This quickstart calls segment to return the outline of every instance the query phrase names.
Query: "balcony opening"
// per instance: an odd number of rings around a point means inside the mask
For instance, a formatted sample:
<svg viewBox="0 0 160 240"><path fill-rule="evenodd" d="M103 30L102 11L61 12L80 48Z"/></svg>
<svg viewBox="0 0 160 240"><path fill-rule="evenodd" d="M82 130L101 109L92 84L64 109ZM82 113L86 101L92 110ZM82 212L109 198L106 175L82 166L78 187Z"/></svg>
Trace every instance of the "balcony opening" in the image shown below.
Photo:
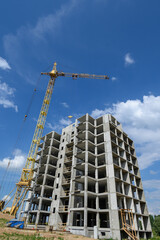
<svg viewBox="0 0 160 240"><path fill-rule="evenodd" d="M140 187L140 179L137 179L136 177L136 186L139 187Z"/></svg>
<svg viewBox="0 0 160 240"><path fill-rule="evenodd" d="M116 120L112 115L111 117L111 122L114 124L116 124Z"/></svg>
<svg viewBox="0 0 160 240"><path fill-rule="evenodd" d="M53 187L54 183L54 180L46 179L45 185Z"/></svg>
<svg viewBox="0 0 160 240"><path fill-rule="evenodd" d="M41 225L48 225L49 215L49 214L40 213L39 220L38 224Z"/></svg>
<svg viewBox="0 0 160 240"><path fill-rule="evenodd" d="M74 208L79 208L84 207L84 197L79 196L75 196L74 201Z"/></svg>
<svg viewBox="0 0 160 240"><path fill-rule="evenodd" d="M60 142L54 139L52 143L52 146L58 149L59 149Z"/></svg>
<svg viewBox="0 0 160 240"><path fill-rule="evenodd" d="M120 170L114 168L115 173L115 177L119 179L121 179L121 177Z"/></svg>
<svg viewBox="0 0 160 240"><path fill-rule="evenodd" d="M138 230L144 230L143 227L143 222L141 217L137 217L137 220Z"/></svg>
<svg viewBox="0 0 160 240"><path fill-rule="evenodd" d="M104 141L104 134L100 134L102 135L97 136L97 144L103 143Z"/></svg>
<svg viewBox="0 0 160 240"><path fill-rule="evenodd" d="M84 212L73 212L73 226L77 226L82 227L84 226Z"/></svg>
<svg viewBox="0 0 160 240"><path fill-rule="evenodd" d="M99 209L109 209L108 198L108 196L106 196L102 198L99 198Z"/></svg>
<svg viewBox="0 0 160 240"><path fill-rule="evenodd" d="M133 165L136 165L136 158L134 157L132 157L132 161Z"/></svg>
<svg viewBox="0 0 160 240"><path fill-rule="evenodd" d="M88 144L88 151L94 154L95 154L95 146L90 144Z"/></svg>
<svg viewBox="0 0 160 240"><path fill-rule="evenodd" d="M92 182L89 183L88 181L88 191L96 193L94 192L96 192L95 189L95 183L90 183Z"/></svg>
<svg viewBox="0 0 160 240"><path fill-rule="evenodd" d="M94 134L95 130L95 126L94 128L89 122L88 124L88 131L89 131Z"/></svg>
<svg viewBox="0 0 160 240"><path fill-rule="evenodd" d="M143 190L138 190L138 195L140 200L142 200L143 192Z"/></svg>
<svg viewBox="0 0 160 240"><path fill-rule="evenodd" d="M54 134L54 138L59 141L60 141L61 137L61 135L60 135L55 132Z"/></svg>
<svg viewBox="0 0 160 240"><path fill-rule="evenodd" d="M61 196L64 196L69 197L70 190L68 186L63 186L61 192Z"/></svg>
<svg viewBox="0 0 160 240"><path fill-rule="evenodd" d="M130 151L133 156L135 153L135 152L132 148Z"/></svg>
<svg viewBox="0 0 160 240"><path fill-rule="evenodd" d="M94 178L95 178L95 169L89 169L88 172L88 176Z"/></svg>
<svg viewBox="0 0 160 240"><path fill-rule="evenodd" d="M122 172L122 175L123 181L127 181L128 173L126 172Z"/></svg>
<svg viewBox="0 0 160 240"><path fill-rule="evenodd" d="M59 211L63 211L64 212L68 211L69 199L61 199L59 207Z"/></svg>
<svg viewBox="0 0 160 240"><path fill-rule="evenodd" d="M128 168L129 172L133 174L133 170L132 165L128 163Z"/></svg>
<svg viewBox="0 0 160 240"><path fill-rule="evenodd" d="M123 194L122 185L122 183L120 182L116 182L116 191Z"/></svg>
<svg viewBox="0 0 160 240"><path fill-rule="evenodd" d="M152 238L152 232L146 232L146 238L148 239Z"/></svg>
<svg viewBox="0 0 160 240"><path fill-rule="evenodd" d="M133 141L132 140L128 138L129 145L132 147L133 147Z"/></svg>
<svg viewBox="0 0 160 240"><path fill-rule="evenodd" d="M41 210L46 211L50 212L48 211L50 211L50 208L51 202L49 201L50 202L46 201L42 201Z"/></svg>
<svg viewBox="0 0 160 240"><path fill-rule="evenodd" d="M48 168L47 174L53 176L55 176L55 171L56 173L55 169Z"/></svg>
<svg viewBox="0 0 160 240"><path fill-rule="evenodd" d="M111 141L115 143L116 145L117 143L117 141L115 136L111 134Z"/></svg>
<svg viewBox="0 0 160 240"><path fill-rule="evenodd" d="M89 163L95 166L95 158L89 157L88 159L88 163Z"/></svg>
<svg viewBox="0 0 160 240"><path fill-rule="evenodd" d="M136 189L132 189L132 192L133 198L138 199L138 197Z"/></svg>
<svg viewBox="0 0 160 240"><path fill-rule="evenodd" d="M100 223L100 228L110 228L109 213L99 213Z"/></svg>
<svg viewBox="0 0 160 240"><path fill-rule="evenodd" d="M129 196L127 195L129 195L130 186L125 184L124 185L124 189L125 195Z"/></svg>
<svg viewBox="0 0 160 240"><path fill-rule="evenodd" d="M119 154L123 159L124 157L124 150L119 150Z"/></svg>
<svg viewBox="0 0 160 240"><path fill-rule="evenodd" d="M126 198L126 203L127 209L132 209L132 200L130 198Z"/></svg>
<svg viewBox="0 0 160 240"><path fill-rule="evenodd" d="M115 127L113 127L110 123L110 131L114 134L116 134L116 130Z"/></svg>
<svg viewBox="0 0 160 240"><path fill-rule="evenodd" d="M94 125L94 121L95 121L92 117L88 115L88 122L89 122L93 125Z"/></svg>
<svg viewBox="0 0 160 240"><path fill-rule="evenodd" d="M123 139L127 144L127 135L126 137L123 133Z"/></svg>
<svg viewBox="0 0 160 240"><path fill-rule="evenodd" d="M121 147L122 149L123 145L123 141L122 141L118 139L118 143L119 147Z"/></svg>
<svg viewBox="0 0 160 240"><path fill-rule="evenodd" d="M98 189L99 193L106 193L107 191L107 182L101 183L99 181Z"/></svg>
<svg viewBox="0 0 160 240"><path fill-rule="evenodd" d="M125 162L122 158L121 161L121 166L124 170L126 167L126 160Z"/></svg>
<svg viewBox="0 0 160 240"><path fill-rule="evenodd" d="M138 168L134 168L134 174L137 175L138 175Z"/></svg>
<svg viewBox="0 0 160 240"><path fill-rule="evenodd" d="M114 157L113 155L113 163L117 165L118 167L119 165L119 158L118 157Z"/></svg>
<svg viewBox="0 0 160 240"><path fill-rule="evenodd" d="M96 209L96 199L94 198L88 197L88 208L91 208Z"/></svg>
<svg viewBox="0 0 160 240"><path fill-rule="evenodd" d="M61 213L59 214L60 218L60 224L58 224L62 226L62 228L66 226L68 217L68 213Z"/></svg>
<svg viewBox="0 0 160 240"><path fill-rule="evenodd" d="M101 118L96 119L96 125L98 126L102 124L103 124L103 117L99 117Z"/></svg>
<svg viewBox="0 0 160 240"><path fill-rule="evenodd" d="M98 179L105 178L106 178L106 168L99 168L98 171Z"/></svg>
<svg viewBox="0 0 160 240"><path fill-rule="evenodd" d="M76 177L79 177L84 176L84 171L78 170L76 170Z"/></svg>
<svg viewBox="0 0 160 240"><path fill-rule="evenodd" d="M145 212L146 208L146 204L144 203L140 203L141 213L143 214L147 213Z"/></svg>
<svg viewBox="0 0 160 240"><path fill-rule="evenodd" d="M84 189L84 184L82 183L75 182L75 192L78 191L83 191Z"/></svg>
<svg viewBox="0 0 160 240"><path fill-rule="evenodd" d="M44 192L43 197L46 198L52 199L52 196L53 190L44 189Z"/></svg>
<svg viewBox="0 0 160 240"><path fill-rule="evenodd" d="M99 157L98 155L97 162L98 166L104 165L105 163L105 155L100 155Z"/></svg>
<svg viewBox="0 0 160 240"><path fill-rule="evenodd" d="M97 154L101 154L105 153L105 151L104 144L100 144L102 145L97 146Z"/></svg>
<svg viewBox="0 0 160 240"><path fill-rule="evenodd" d="M119 209L125 209L124 200L124 198L122 197L117 197L117 204Z"/></svg>
<svg viewBox="0 0 160 240"><path fill-rule="evenodd" d="M89 132L88 133L88 140L94 144L95 144L95 139L94 135Z"/></svg>
<svg viewBox="0 0 160 240"><path fill-rule="evenodd" d="M117 128L117 136L120 138L122 138L122 134Z"/></svg>
<svg viewBox="0 0 160 240"><path fill-rule="evenodd" d="M147 230L148 221L148 217L145 217L144 215L143 219L144 225L144 229Z"/></svg>
<svg viewBox="0 0 160 240"><path fill-rule="evenodd" d="M96 213L88 212L88 217L87 218L88 220L87 227L92 227L96 226Z"/></svg>
<svg viewBox="0 0 160 240"><path fill-rule="evenodd" d="M37 215L37 213L31 213L29 214L29 218L28 222L29 224L33 224L34 225L36 221Z"/></svg>
<svg viewBox="0 0 160 240"><path fill-rule="evenodd" d="M32 203L31 205L31 209L29 210L33 211L34 210L38 210L38 204L39 206L38 202L36 205L36 203Z"/></svg>
<svg viewBox="0 0 160 240"><path fill-rule="evenodd" d="M139 202L135 201L134 205L135 203L135 212L137 213L141 213L140 208Z"/></svg>
<svg viewBox="0 0 160 240"><path fill-rule="evenodd" d="M103 131L103 125L99 125L101 126L97 127L97 135L98 135L102 133L103 133L104 129Z"/></svg>

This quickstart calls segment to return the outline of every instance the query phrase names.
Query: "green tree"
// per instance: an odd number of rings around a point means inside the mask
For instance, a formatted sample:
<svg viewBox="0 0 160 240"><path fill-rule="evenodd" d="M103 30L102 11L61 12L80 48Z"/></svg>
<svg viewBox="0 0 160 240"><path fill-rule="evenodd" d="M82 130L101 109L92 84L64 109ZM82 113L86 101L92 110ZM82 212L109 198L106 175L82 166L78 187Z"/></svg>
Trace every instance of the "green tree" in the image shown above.
<svg viewBox="0 0 160 240"><path fill-rule="evenodd" d="M154 216L153 215L149 215L151 224L152 229L154 225Z"/></svg>
<svg viewBox="0 0 160 240"><path fill-rule="evenodd" d="M154 217L154 221L153 228L155 232L159 237L160 235L160 215L158 215Z"/></svg>

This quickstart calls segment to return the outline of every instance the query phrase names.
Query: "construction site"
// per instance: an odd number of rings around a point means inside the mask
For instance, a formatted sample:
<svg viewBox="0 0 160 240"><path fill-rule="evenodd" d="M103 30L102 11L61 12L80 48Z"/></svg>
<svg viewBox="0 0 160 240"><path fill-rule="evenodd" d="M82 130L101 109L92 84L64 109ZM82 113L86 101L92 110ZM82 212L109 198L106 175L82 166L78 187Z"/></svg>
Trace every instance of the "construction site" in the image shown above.
<svg viewBox="0 0 160 240"><path fill-rule="evenodd" d="M50 78L40 113L25 166L22 170L21 177L15 188L9 195L11 196L10 200L6 199L0 202L0 210L5 213L15 216L17 220L10 221L7 226L20 228L50 231L65 231L77 235L98 239L131 239L136 240L141 238L148 239L152 237L152 231L139 168L133 141L124 131L120 122L112 114L107 114L95 119L87 113L75 120L75 122L62 129L61 134L53 131L43 136L43 132L56 77L88 78L95 79L109 79L107 75L97 75L70 73L58 72L55 63L52 72L41 73L44 75L48 75ZM6 210L9 203L13 205Z"/></svg>

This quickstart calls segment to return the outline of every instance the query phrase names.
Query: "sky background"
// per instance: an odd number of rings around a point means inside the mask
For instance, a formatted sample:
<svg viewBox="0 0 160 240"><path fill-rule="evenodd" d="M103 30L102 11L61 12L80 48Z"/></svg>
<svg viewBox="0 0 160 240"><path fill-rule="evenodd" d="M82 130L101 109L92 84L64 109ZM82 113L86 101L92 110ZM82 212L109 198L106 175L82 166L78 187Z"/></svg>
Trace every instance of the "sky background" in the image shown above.
<svg viewBox="0 0 160 240"><path fill-rule="evenodd" d="M124 130L134 140L143 182L148 207L151 214L160 214L160 91L160 69L159 65L160 59L160 16L159 12L160 6L160 0L134 0L82 0L48 1L35 0L31 2L18 0L12 1L8 0L1 2L0 13L0 136L0 198L4 197L12 188L18 180L28 152L49 78L40 76L41 71L50 71L56 60L58 71L81 73L107 74L111 80L104 80L82 79L74 80L67 78L57 78L44 131L44 135L53 130L60 132L62 128L71 123L67 116L72 114L73 120L82 115L88 113L96 118L107 113L111 113L122 123ZM35 87L37 90L26 121L22 123ZM5 171L10 159L10 168Z"/></svg>

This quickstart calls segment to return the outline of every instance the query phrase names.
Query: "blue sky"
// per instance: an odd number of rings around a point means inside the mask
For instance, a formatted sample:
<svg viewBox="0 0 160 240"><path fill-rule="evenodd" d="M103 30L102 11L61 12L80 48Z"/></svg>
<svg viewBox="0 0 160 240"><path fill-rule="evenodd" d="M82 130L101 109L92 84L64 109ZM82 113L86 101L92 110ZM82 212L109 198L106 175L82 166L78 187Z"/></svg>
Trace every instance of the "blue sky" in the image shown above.
<svg viewBox="0 0 160 240"><path fill-rule="evenodd" d="M0 26L0 128L1 135L0 156L0 179L2 187L0 192L1 198L11 189L16 179L18 180L20 171L27 155L47 84L48 78L44 77L40 78L36 94L31 109L19 135L19 140L16 145L17 137L35 85L42 71L51 69L55 60L58 64L56 68L65 72L106 74L110 77L109 81L85 79L74 80L67 78L57 78L44 133L54 130L58 131L68 123L67 115L73 115L74 119L83 114L88 113L95 117L111 112L123 125L124 129L135 142L146 198L148 203L149 211L154 214L160 213L160 121L160 80L159 62L160 58L160 32L159 28L160 18L159 12L160 4L159 0L134 0L85 0L46 1L36 0L31 2L18 0L12 1L5 0L1 3ZM10 157L11 163L10 169L6 174L5 169ZM4 174L8 177L6 181L6 188L3 184Z"/></svg>

